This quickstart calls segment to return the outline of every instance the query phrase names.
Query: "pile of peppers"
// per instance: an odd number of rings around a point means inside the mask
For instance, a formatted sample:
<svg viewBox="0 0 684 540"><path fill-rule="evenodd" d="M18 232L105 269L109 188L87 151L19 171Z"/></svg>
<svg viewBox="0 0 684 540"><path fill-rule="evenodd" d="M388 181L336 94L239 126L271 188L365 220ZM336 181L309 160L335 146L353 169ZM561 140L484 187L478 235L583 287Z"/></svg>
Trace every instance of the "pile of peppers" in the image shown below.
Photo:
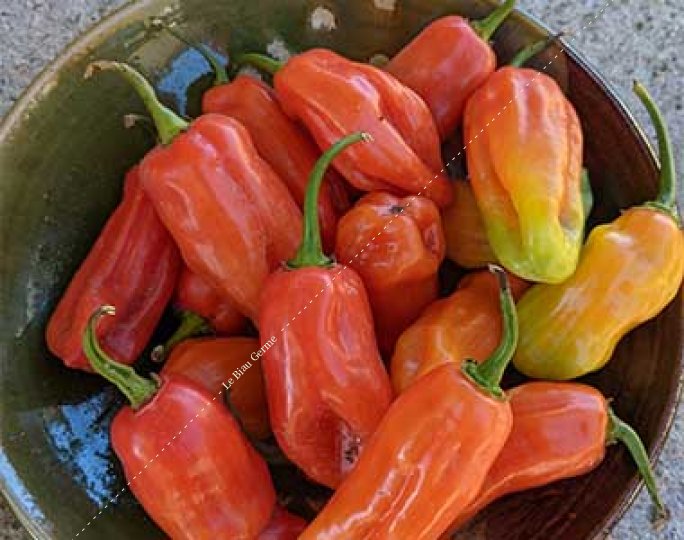
<svg viewBox="0 0 684 540"><path fill-rule="evenodd" d="M168 31L200 52L215 72L215 84L203 97L201 116L187 120L162 103L148 80L130 65L106 60L90 64L86 75L115 72L139 94L155 126L159 141L124 178L122 199L55 308L47 327L47 347L69 368L97 374L116 386L128 400L111 422L111 443L134 495L155 523L172 539L437 539L459 529L498 497L588 473L600 465L611 442L626 445L660 515L665 514L646 450L637 433L615 414L609 398L586 384L568 381L604 367L623 335L662 311L678 293L684 274L684 236L675 203L676 179L671 143L663 117L643 85L633 89L649 112L658 136L661 165L660 189L655 199L623 211L615 221L584 231L592 200L588 172L583 169L583 133L574 107L553 78L523 65L546 44L533 44L500 68L489 42L516 4L507 0L480 22L453 15L434 20L382 68L323 49L306 50L283 62L249 51L230 51L237 64L227 71L216 52ZM441 143L452 143L460 130L466 139L467 177L449 180L441 155ZM510 364L531 380L505 390L500 383ZM272 75L272 85L237 67L248 65ZM455 288L444 277L456 264L463 270Z"/></svg>

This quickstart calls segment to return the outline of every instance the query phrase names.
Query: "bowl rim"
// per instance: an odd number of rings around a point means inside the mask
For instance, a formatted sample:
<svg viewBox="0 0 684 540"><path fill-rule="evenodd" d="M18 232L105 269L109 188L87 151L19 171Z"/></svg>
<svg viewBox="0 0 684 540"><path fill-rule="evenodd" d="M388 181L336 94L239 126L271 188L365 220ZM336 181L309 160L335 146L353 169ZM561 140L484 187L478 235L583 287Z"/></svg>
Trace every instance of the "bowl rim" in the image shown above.
<svg viewBox="0 0 684 540"><path fill-rule="evenodd" d="M129 0L75 37L47 64L21 93L0 121L0 145L10 138L15 126L21 123L23 117L50 89L64 67L89 53L94 47L112 35L130 19L137 19L141 12L159 2L159 0ZM660 163L652 144L641 126L616 89L601 73L595 65L569 43L560 37L560 48L600 89L626 121L629 128L652 161L654 166L659 169ZM652 463L656 463L671 432L684 390L684 349L680 354L676 385L667 402L667 411L660 420L655 438L649 454ZM635 471L632 478L617 503L616 508L595 526L590 537L596 539L604 537L624 515L642 490L643 482ZM31 537L40 540L53 540L50 531L31 518L20 502L19 496L8 484L4 475L0 475L0 491L14 514ZM553 31L537 17L520 8L515 8L510 18L518 18L520 23L531 25L546 35L553 35ZM680 325L684 333L684 317ZM494 0L485 0L494 6ZM684 291L683 283L678 294ZM0 441L0 454L3 446Z"/></svg>

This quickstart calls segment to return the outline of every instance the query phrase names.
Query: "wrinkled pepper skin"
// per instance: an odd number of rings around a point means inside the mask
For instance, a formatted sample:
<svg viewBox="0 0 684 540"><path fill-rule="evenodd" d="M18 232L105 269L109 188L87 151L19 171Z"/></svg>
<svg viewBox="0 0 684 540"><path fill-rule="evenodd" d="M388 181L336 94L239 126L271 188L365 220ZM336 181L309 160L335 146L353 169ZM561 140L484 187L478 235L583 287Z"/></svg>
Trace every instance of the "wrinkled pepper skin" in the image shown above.
<svg viewBox="0 0 684 540"><path fill-rule="evenodd" d="M497 260L489 242L483 220L470 184L466 181L455 181L453 185L454 195L452 204L443 210L442 217L446 242L446 251L447 257L462 267L470 269L485 267L489 264L495 264Z"/></svg>
<svg viewBox="0 0 684 540"><path fill-rule="evenodd" d="M279 445L288 458L313 480L332 488L337 487L355 463L357 456L381 420L392 400L391 385L378 351L369 301L362 280L352 268L335 263L323 253L317 213L319 192L326 170L333 160L352 145L369 140L368 134L359 132L351 134L338 141L322 155L311 173L306 195L302 241L295 257L268 278L263 293L259 324L263 355L263 366L272 428Z"/></svg>
<svg viewBox="0 0 684 540"><path fill-rule="evenodd" d="M258 339L234 337L230 338L202 338L186 340L175 347L164 366L162 373L182 375L205 389L214 397L224 389L223 385L231 378L235 380L230 389L230 402L244 429L250 436L262 440L271 434L266 397L261 366L260 362L251 361L251 355L260 349L260 345ZM239 368L248 364L249 368L244 371ZM236 379L236 372L241 374Z"/></svg>
<svg viewBox="0 0 684 540"><path fill-rule="evenodd" d="M203 95L203 109L205 113L217 113L231 116L243 124L248 130L259 153L285 183L294 199L301 208L305 197L307 178L320 154L318 148L305 131L285 115L278 102L273 90L263 82L251 76L240 75L231 82L211 88ZM344 181L333 168L327 171L325 182L322 187L319 202L319 211L324 246L328 251L334 248L335 234L338 217L348 209L350 204Z"/></svg>
<svg viewBox="0 0 684 540"><path fill-rule="evenodd" d="M359 273L366 287L372 310L379 347L383 355L391 355L396 341L399 336L438 295L438 269L445 256L445 243L439 210L431 200L418 196L402 198L383 192L373 192L363 197L339 222L335 252L338 260L348 265Z"/></svg>
<svg viewBox="0 0 684 540"><path fill-rule="evenodd" d="M499 384L516 346L517 326L514 303L505 274L501 268L494 267L499 286L504 329L499 347L480 365L467 359L459 366L457 357L449 356L450 360L419 379L395 400L361 454L355 467L320 513L301 536L301 540L385 538L428 540L438 538L476 497L488 472L509 436L513 419L509 402Z"/></svg>
<svg viewBox="0 0 684 540"><path fill-rule="evenodd" d="M419 319L402 334L397 343L391 362L391 378L395 392L400 393L421 377L446 362L467 358L482 362L494 351L501 338L502 320L499 306L497 280L490 272L484 270L466 275L460 282L456 291L449 296L436 302L426 309ZM512 296L517 300L530 285L524 281L509 274Z"/></svg>
<svg viewBox="0 0 684 540"><path fill-rule="evenodd" d="M266 529L261 532L257 540L297 540L306 527L306 521L298 516L291 514L277 505L274 513Z"/></svg>
<svg viewBox="0 0 684 540"><path fill-rule="evenodd" d="M656 316L677 295L684 273L684 234L672 217L651 208L639 207L626 210L615 222L597 227L592 231L583 250L578 268L571 278L559 285L536 285L525 294L519 304L521 334L519 348L513 361L517 369L529 377L559 380L573 379L602 368L610 359L619 340L632 329Z"/></svg>
<svg viewBox="0 0 684 540"><path fill-rule="evenodd" d="M466 101L476 89L480 87L494 71L496 67L496 57L488 43L480 37L467 20L458 16L447 16L436 20L426 27L385 66L385 70L422 97L432 113L442 138L446 138L453 133L461 121Z"/></svg>
<svg viewBox="0 0 684 540"><path fill-rule="evenodd" d="M249 443L232 415L216 397L183 375L163 373L154 380L141 377L131 367L118 363L103 352L95 336L95 325L103 314L114 315L112 306L104 306L92 315L83 340L84 351L95 371L114 384L126 395L130 403L119 410L111 423L110 440L115 453L121 462L130 489L147 513L171 539L206 540L225 538L249 540L256 538L269 522L275 507L275 492L266 463Z"/></svg>
<svg viewBox="0 0 684 540"><path fill-rule="evenodd" d="M278 271L270 276L264 288L259 325L264 346L275 335L276 341L262 358L272 429L283 452L312 479L331 488L337 487L354 462L355 453L364 445L381 420L392 399L391 386L376 345L371 312L362 280L351 268L338 265L328 268L313 267Z"/></svg>
<svg viewBox="0 0 684 540"><path fill-rule="evenodd" d="M503 266L513 273L527 280L548 283L559 283L568 278L575 270L584 236L585 215L582 196L582 154L583 136L576 112L555 81L544 74L530 69L507 66L496 71L468 100L464 116L464 139L471 142L466 147L467 161L471 182L492 249ZM496 128L486 129L495 118Z"/></svg>
<svg viewBox="0 0 684 540"><path fill-rule="evenodd" d="M352 185L364 191L384 190L399 194L419 194L428 197L441 207L447 205L451 199L451 186L443 173L437 129L430 112L420 97L388 74L372 66L350 61L328 50L314 49L292 57L274 76L274 86L280 102L287 114L305 125L321 148L326 148L348 133L359 130L367 132L374 138L374 144L350 148L335 161L336 168Z"/></svg>
<svg viewBox="0 0 684 540"><path fill-rule="evenodd" d="M531 377L562 380L575 378L600 369L608 362L619 340L632 329L657 315L675 298L684 277L684 238L676 208L676 174L672 146L664 118L646 89L640 83L635 83L634 91L647 109L658 136L661 167L659 192L656 200L624 211L614 222L593 229L582 251L577 271L564 283L557 285L536 285L520 301L521 342L514 362L519 371Z"/></svg>
<svg viewBox="0 0 684 540"><path fill-rule="evenodd" d="M603 461L607 446L619 441L626 445L638 467L656 507L660 512L664 511L646 450L635 432L612 412L605 397L595 389L587 385L574 383L531 382L510 390L508 394L513 414L513 427L504 447L489 470L478 496L458 518L451 527L452 532L468 521L491 502L508 494L531 489L589 473Z"/></svg>
<svg viewBox="0 0 684 540"><path fill-rule="evenodd" d="M474 387L454 363L440 366L419 380L395 400L376 432L365 447L356 466L317 517L301 536L300 540L314 540L382 538L425 540L438 538L478 493L488 470L501 450L511 429L512 417L509 404L492 398Z"/></svg>
<svg viewBox="0 0 684 540"><path fill-rule="evenodd" d="M92 312L103 304L115 304L119 313L118 318L104 321L97 330L104 350L127 364L133 363L145 348L173 293L181 265L180 255L172 239L157 216L152 205L143 192L138 169L134 167L125 178L123 200L110 217L93 247L73 278L48 322L46 338L49 349L69 367L92 372L89 362L82 351L82 336Z"/></svg>
<svg viewBox="0 0 684 540"><path fill-rule="evenodd" d="M211 327L217 334L229 336L239 334L244 331L247 325L247 320L233 304L207 283L203 278L184 267L181 273L176 290L174 302L176 308L192 312L207 320Z"/></svg>

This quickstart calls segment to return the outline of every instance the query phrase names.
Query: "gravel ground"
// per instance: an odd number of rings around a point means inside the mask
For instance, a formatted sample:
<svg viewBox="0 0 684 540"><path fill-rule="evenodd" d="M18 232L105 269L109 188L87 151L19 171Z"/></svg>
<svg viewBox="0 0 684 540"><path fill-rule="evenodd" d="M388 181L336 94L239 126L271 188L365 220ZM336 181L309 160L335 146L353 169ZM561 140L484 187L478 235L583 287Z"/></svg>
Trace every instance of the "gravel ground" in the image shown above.
<svg viewBox="0 0 684 540"><path fill-rule="evenodd" d="M576 38L574 43L600 70L617 89L644 125L648 125L647 117L631 92L631 82L635 77L644 82L652 92L668 118L678 157L681 162L684 132L684 99L681 92L684 75L684 58L676 53L684 41L684 2L680 0L615 0L607 4L605 0L518 0L519 6L543 20L556 30L565 30ZM41 69L60 52L69 41L109 12L126 2L122 0L0 0L0 115L4 114ZM675 425L659 461L656 472L672 517L668 525L658 533L648 530L649 502L644 492L612 532L611 537L618 540L671 540L684 539L684 477L681 473L681 465L684 461L684 409L680 407ZM18 540L28 537L4 503L0 499L0 540ZM586 28L581 31L605 6L605 12ZM680 170L684 170L684 163L679 162ZM683 199L680 185L680 206Z"/></svg>

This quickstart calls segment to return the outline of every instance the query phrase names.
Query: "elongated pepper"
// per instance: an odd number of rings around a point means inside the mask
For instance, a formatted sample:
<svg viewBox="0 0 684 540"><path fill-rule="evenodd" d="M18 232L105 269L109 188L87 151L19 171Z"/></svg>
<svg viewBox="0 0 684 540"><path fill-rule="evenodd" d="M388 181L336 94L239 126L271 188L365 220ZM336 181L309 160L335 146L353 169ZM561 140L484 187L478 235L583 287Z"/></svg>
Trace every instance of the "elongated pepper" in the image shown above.
<svg viewBox="0 0 684 540"><path fill-rule="evenodd" d="M655 316L672 301L680 288L684 274L684 235L677 216L676 203L676 175L670 138L662 115L643 86L635 82L635 92L647 108L658 134L661 161L660 190L656 200L624 211L616 220L593 229L583 249L577 270L566 282L556 285L535 285L520 301L521 342L514 361L518 370L531 377L550 379L572 379L602 368L609 360L619 340L632 329Z"/></svg>
<svg viewBox="0 0 684 540"><path fill-rule="evenodd" d="M428 25L385 66L386 71L420 95L431 110L442 138L446 138L453 133L461 121L466 101L487 79L495 71L496 57L489 43L491 37L515 6L515 0L507 0L482 20L470 22L459 16L448 16L440 18Z"/></svg>
<svg viewBox="0 0 684 540"><path fill-rule="evenodd" d="M102 314L114 315L112 306L105 306L93 314L83 338L84 352L95 371L114 384L124 393L130 402L117 413L111 424L111 444L122 465L131 490L148 514L166 534L175 539L204 540L223 538L252 540L267 526L275 506L275 493L266 463L247 441L238 425L226 408L211 394L185 377L175 374L163 374L155 381L139 376L131 367L120 364L109 357L101 348L95 335L95 327Z"/></svg>
<svg viewBox="0 0 684 540"><path fill-rule="evenodd" d="M385 355L391 355L396 341L399 336L438 295L438 269L445 255L444 238L439 211L435 204L427 198L416 196L401 198L382 192L373 192L363 197L339 222L335 252L337 259L357 271L363 280L367 290L373 314L380 351Z"/></svg>
<svg viewBox="0 0 684 540"><path fill-rule="evenodd" d="M99 70L112 70L122 75L142 97L157 126L161 143L143 159L140 170L143 186L164 224L174 238L188 267L231 300L244 314L253 319L257 316L259 293L269 269L276 267L295 252L301 228L301 214L284 184L258 154L246 129L237 121L222 115L205 115L189 124L159 102L152 87L141 75L126 64L102 61L91 64L87 76Z"/></svg>
<svg viewBox="0 0 684 540"><path fill-rule="evenodd" d="M489 471L478 495L452 525L452 530L457 529L493 501L505 495L546 485L553 482L586 474L601 464L606 454L606 447L616 442L624 443L634 460L656 507L662 516L666 511L659 494L646 449L634 430L617 417L602 394L588 385L573 383L531 382L508 391L513 414L513 427L506 444Z"/></svg>
<svg viewBox="0 0 684 540"><path fill-rule="evenodd" d="M266 349L263 364L272 429L283 452L314 481L335 488L354 465L358 454L374 431L390 404L392 397L391 386L377 348L371 312L362 280L352 268L334 262L323 254L317 217L317 197L324 172L334 158L348 147L367 138L366 134L357 133L343 138L324 153L311 174L306 202L303 239L297 255L285 267L270 276L264 287L259 323L262 344Z"/></svg>
<svg viewBox="0 0 684 540"><path fill-rule="evenodd" d="M459 283L457 290L448 297L437 301L426 309L416 322L403 332L398 341L391 362L391 377L395 392L400 393L419 378L446 362L459 362L463 358L470 358L480 363L490 356L500 342L503 324L499 302L499 289L496 277L485 269L465 276ZM517 300L530 285L524 281L511 275L509 280L512 296Z"/></svg>
<svg viewBox="0 0 684 540"><path fill-rule="evenodd" d="M327 148L349 132L366 131L374 138L374 144L351 148L336 160L335 167L352 185L363 191L383 190L402 195L419 194L428 197L441 207L447 205L451 199L451 188L442 166L438 133L429 109L417 94L383 71L369 65L351 61L327 49L312 49L293 57L283 65L263 55L245 54L238 58L240 62L253 64L274 73L274 87L280 103L289 116L304 124L321 148Z"/></svg>
<svg viewBox="0 0 684 540"><path fill-rule="evenodd" d="M425 540L438 538L455 518L463 512L477 495L491 466L502 449L511 430L512 418L510 404L498 384L515 348L517 335L515 308L504 272L497 268L501 291L500 299L504 322L501 345L482 365L467 360L461 367L455 361L444 364L418 380L395 400L360 456L358 463L317 517L302 534L301 540L318 540L372 538L388 538Z"/></svg>
<svg viewBox="0 0 684 540"><path fill-rule="evenodd" d="M582 155L583 137L579 120L573 107L554 80L541 72L519 67L532 54L538 51L546 41L523 50L510 65L497 70L467 101L464 118L464 139L471 142L465 147L471 184L484 222L491 247L501 264L516 275L528 280L549 283L558 283L567 279L575 270L584 236L585 216L582 195Z"/></svg>
<svg viewBox="0 0 684 540"><path fill-rule="evenodd" d="M145 348L173 292L181 264L180 256L172 239L157 216L151 203L143 191L138 167L133 167L125 177L123 199L106 223L96 242L72 279L48 323L46 334L48 348L69 367L90 371L91 367L82 350L82 337L91 314L102 304L116 304L120 316L99 326L98 333L103 349L127 364L133 363Z"/></svg>

